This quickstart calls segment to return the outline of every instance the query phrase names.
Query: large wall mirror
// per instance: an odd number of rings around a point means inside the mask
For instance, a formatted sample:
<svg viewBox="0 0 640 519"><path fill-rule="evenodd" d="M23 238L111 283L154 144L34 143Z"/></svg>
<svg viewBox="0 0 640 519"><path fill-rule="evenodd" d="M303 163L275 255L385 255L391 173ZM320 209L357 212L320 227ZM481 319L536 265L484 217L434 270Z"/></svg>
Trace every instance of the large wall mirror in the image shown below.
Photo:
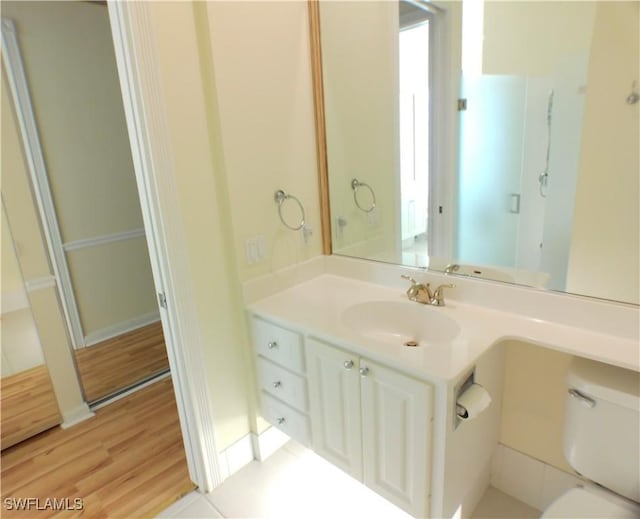
<svg viewBox="0 0 640 519"><path fill-rule="evenodd" d="M640 2L483 1L473 0L434 2L403 0L350 2L310 1L310 6L322 181L326 181L324 231L330 239L332 253L419 267L638 304L640 281L640 239L639 216Z"/></svg>

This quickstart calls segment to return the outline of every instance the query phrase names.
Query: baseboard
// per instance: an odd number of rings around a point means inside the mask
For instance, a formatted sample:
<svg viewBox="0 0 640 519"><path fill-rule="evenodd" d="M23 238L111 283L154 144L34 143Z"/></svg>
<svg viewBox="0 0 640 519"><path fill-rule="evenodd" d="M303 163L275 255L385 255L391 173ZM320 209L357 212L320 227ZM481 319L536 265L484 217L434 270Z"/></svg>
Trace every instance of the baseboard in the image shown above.
<svg viewBox="0 0 640 519"><path fill-rule="evenodd" d="M127 321L120 322L113 325L96 331L84 336L85 346L89 347L104 341L132 331L160 320L160 316L159 312L151 312L132 319Z"/></svg>
<svg viewBox="0 0 640 519"><path fill-rule="evenodd" d="M491 485L497 489L539 510L544 510L557 498L572 488L583 485L583 480L576 476L563 471L502 444L499 444L494 455L492 466Z"/></svg>
<svg viewBox="0 0 640 519"><path fill-rule="evenodd" d="M66 429L76 425L96 415L91 411L86 403L81 404L81 405L70 411L64 412L62 413L63 421L60 426L62 429Z"/></svg>
<svg viewBox="0 0 640 519"><path fill-rule="evenodd" d="M251 434L247 434L230 446L218 453L221 476L223 480L235 473L255 459L254 456L253 446L251 438Z"/></svg>
<svg viewBox="0 0 640 519"><path fill-rule="evenodd" d="M259 435L252 433L251 435L255 459L256 459L262 462L264 461L288 442L290 441L290 437L275 427L269 427Z"/></svg>
<svg viewBox="0 0 640 519"><path fill-rule="evenodd" d="M219 458L221 473L223 480L237 472L255 459L261 462L265 460L290 440L289 437L274 427L270 427L260 434L250 433L246 435L218 454Z"/></svg>

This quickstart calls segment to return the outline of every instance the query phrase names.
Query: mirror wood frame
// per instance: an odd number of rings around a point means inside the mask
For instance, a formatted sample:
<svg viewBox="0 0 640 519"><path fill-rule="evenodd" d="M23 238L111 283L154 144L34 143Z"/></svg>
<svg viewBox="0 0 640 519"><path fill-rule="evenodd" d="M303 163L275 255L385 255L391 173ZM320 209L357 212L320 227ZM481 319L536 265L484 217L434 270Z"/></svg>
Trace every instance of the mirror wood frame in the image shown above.
<svg viewBox="0 0 640 519"><path fill-rule="evenodd" d="M327 256L332 254L331 220L330 212L328 166L325 118L324 91L321 41L319 0L308 0L309 24L312 78L314 106L316 147L317 153L320 203L321 230L322 240L322 253Z"/></svg>

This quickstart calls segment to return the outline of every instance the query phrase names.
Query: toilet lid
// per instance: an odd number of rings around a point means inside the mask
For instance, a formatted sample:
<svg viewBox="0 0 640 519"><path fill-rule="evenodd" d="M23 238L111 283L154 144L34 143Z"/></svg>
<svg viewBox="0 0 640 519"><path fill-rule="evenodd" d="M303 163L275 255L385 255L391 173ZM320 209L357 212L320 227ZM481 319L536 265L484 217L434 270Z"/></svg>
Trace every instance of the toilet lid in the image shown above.
<svg viewBox="0 0 640 519"><path fill-rule="evenodd" d="M626 507L624 504L611 501L603 496L582 488L574 488L555 500L543 514L541 519L597 518L598 519L606 518L617 519L638 519L640 512L640 507L636 507L630 504Z"/></svg>

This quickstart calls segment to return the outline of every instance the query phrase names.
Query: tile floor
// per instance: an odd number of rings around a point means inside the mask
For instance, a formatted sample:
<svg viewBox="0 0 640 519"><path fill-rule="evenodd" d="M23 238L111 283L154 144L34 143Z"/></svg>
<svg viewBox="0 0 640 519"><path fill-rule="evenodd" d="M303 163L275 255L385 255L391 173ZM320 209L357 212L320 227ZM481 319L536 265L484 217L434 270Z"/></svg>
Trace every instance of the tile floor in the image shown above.
<svg viewBox="0 0 640 519"><path fill-rule="evenodd" d="M409 519L408 515L309 450L294 442L290 442L263 463L254 461L228 479L212 493L204 495L192 492L160 513L156 519L247 518L338 518L351 519L360 518ZM534 518L539 517L540 512L490 487L474 513L473 519L493 518L497 519Z"/></svg>

